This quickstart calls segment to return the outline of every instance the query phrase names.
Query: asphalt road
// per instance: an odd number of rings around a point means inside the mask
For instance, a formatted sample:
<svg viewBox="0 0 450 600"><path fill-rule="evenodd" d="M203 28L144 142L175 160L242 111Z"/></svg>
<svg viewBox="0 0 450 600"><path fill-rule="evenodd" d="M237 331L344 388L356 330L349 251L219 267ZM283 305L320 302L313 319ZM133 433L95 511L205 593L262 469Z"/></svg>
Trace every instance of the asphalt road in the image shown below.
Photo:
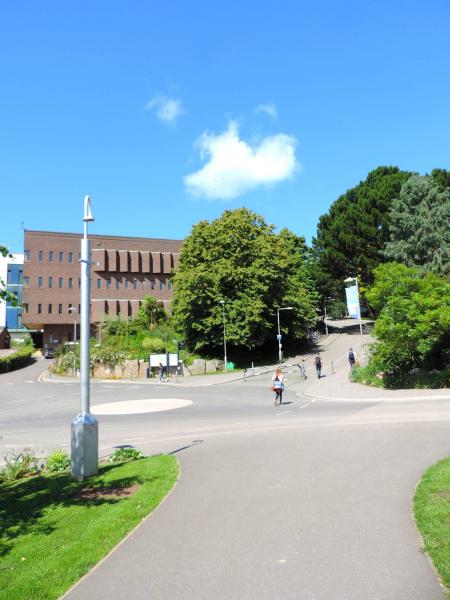
<svg viewBox="0 0 450 600"><path fill-rule="evenodd" d="M421 551L421 544L411 517L411 503L417 481L427 467L450 452L450 403L449 399L394 402L344 401L327 402L301 396L303 384L294 373L288 374L284 405L273 408L268 376L221 385L191 388L162 385L93 383L92 406L113 402L175 398L193 401L189 406L170 411L130 415L99 416L101 455L120 445L133 445L149 453L174 452L181 462L180 482L159 509L68 595L70 599L202 599L389 600L442 600L443 593L427 557ZM26 369L0 376L1 432L4 449L29 447L40 452L69 445L70 423L80 404L77 383L38 383L43 360Z"/></svg>

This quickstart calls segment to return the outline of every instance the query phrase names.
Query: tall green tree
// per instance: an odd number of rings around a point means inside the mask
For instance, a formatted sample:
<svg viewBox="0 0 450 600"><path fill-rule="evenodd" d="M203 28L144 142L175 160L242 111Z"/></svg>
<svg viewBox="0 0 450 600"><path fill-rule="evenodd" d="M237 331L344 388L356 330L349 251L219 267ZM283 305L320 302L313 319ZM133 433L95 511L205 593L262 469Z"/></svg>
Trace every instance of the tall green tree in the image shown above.
<svg viewBox="0 0 450 600"><path fill-rule="evenodd" d="M320 217L317 229L317 235L313 240L313 249L315 260L310 269L323 296L338 296L342 294L342 280L349 276L359 275L363 285L373 281L372 273L374 268L386 260L383 251L386 242L389 238L389 212L393 199L398 197L403 183L410 177L411 173L401 171L396 167L379 167L368 174L367 178L355 187L350 189L333 203L328 212Z"/></svg>
<svg viewBox="0 0 450 600"><path fill-rule="evenodd" d="M424 176L414 175L404 184L397 198L393 200L389 213L390 227L390 239L386 244L384 254L389 260L403 263L407 265L421 267L423 271L430 271L442 274L450 274L450 189L447 185L450 181L447 177L447 172L435 170L431 176Z"/></svg>
<svg viewBox="0 0 450 600"><path fill-rule="evenodd" d="M304 263L307 250L304 239L284 230L278 235L274 233L274 227L267 224L262 217L245 208L225 211L221 217L211 222L202 221L195 225L183 244L179 266L174 278L174 296L172 306L176 325L183 333L190 349L201 351L213 351L221 347L223 340L223 299L226 315L227 342L232 346L249 349L261 347L276 332L276 308L288 305L295 309L283 313L283 329L296 337L302 337L315 318L316 297Z"/></svg>

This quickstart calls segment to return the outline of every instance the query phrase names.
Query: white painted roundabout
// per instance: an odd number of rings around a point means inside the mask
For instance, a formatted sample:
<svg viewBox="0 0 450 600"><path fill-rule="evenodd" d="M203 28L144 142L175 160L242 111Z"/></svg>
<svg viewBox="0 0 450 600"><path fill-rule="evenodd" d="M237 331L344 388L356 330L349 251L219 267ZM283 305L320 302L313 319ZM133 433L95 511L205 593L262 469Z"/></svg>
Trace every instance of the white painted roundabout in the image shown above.
<svg viewBox="0 0 450 600"><path fill-rule="evenodd" d="M91 407L91 412L96 415L122 415L141 414L171 410L183 408L192 404L192 401L183 399L168 399L149 399L122 401L98 404Z"/></svg>

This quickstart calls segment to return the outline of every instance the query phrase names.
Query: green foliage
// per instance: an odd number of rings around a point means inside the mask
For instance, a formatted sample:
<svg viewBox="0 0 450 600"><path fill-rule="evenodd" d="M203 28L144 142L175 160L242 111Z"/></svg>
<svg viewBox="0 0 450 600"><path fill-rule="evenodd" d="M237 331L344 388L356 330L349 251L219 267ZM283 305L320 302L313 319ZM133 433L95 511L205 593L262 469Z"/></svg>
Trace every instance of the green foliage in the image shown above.
<svg viewBox="0 0 450 600"><path fill-rule="evenodd" d="M138 328L148 330L153 330L157 326L162 324L167 321L167 315L162 302L151 296L146 296L143 300L134 321Z"/></svg>
<svg viewBox="0 0 450 600"><path fill-rule="evenodd" d="M0 357L0 373L4 373L27 366L30 362L34 349L32 345L28 345L23 347L22 347L15 352L2 357Z"/></svg>
<svg viewBox="0 0 450 600"><path fill-rule="evenodd" d="M190 349L194 351L217 351L223 344L223 314L220 300L224 300L227 340L230 346L250 349L262 346L276 331L276 308L289 305L295 310L283 312L282 329L293 337L304 337L308 327L315 322L317 299L306 266L307 251L304 239L284 229L278 236L262 217L245 208L225 211L221 217L211 222L202 221L195 225L183 244L179 266L175 275L173 306L175 325L183 335Z"/></svg>
<svg viewBox="0 0 450 600"><path fill-rule="evenodd" d="M417 487L413 503L413 507L416 523L424 542L425 550L430 556L441 578L443 584L450 590L450 533L449 526L450 504L450 456L434 465L426 471Z"/></svg>
<svg viewBox="0 0 450 600"><path fill-rule="evenodd" d="M38 474L40 472L41 468L37 457L31 453L26 452L22 453L13 453L5 455L4 459L5 461L5 466L0 471L0 482L10 482Z"/></svg>
<svg viewBox="0 0 450 600"><path fill-rule="evenodd" d="M66 350L58 355L57 365L53 369L54 372L58 374L64 374L74 368L74 364L77 370L80 366L79 353L77 353L72 350Z"/></svg>
<svg viewBox="0 0 450 600"><path fill-rule="evenodd" d="M155 354L159 353L164 352L165 346L164 341L159 338L151 337L147 337L143 339L141 344L143 349L149 354Z"/></svg>
<svg viewBox="0 0 450 600"><path fill-rule="evenodd" d="M71 462L70 458L67 453L60 449L56 449L48 458L46 464L46 470L50 472L59 472L69 470L71 467Z"/></svg>
<svg viewBox="0 0 450 600"><path fill-rule="evenodd" d="M375 270L375 284L367 293L368 300L381 313L375 325L373 332L377 340L372 353L371 364L376 371L382 372L385 381L394 380L401 374L416 368L422 370L447 370L450 360L450 282L432 273L423 274L419 269L393 263L381 265Z"/></svg>
<svg viewBox="0 0 450 600"><path fill-rule="evenodd" d="M327 214L320 216L317 231L317 236L313 241L313 247L315 260L310 269L320 292L324 296L343 297L343 280L348 276L359 276L364 284L373 281L372 270L386 260L382 252L389 235L390 216L389 212L393 199L399 196L402 185L411 174L400 170L396 167L380 167L369 173L365 180L338 198L331 206Z"/></svg>
<svg viewBox="0 0 450 600"><path fill-rule="evenodd" d="M16 295L8 291L6 288L5 282L0 278L0 301L2 300L6 302L10 302L14 307L17 303L17 299ZM0 244L0 255L4 257L8 257L12 258L12 255L6 247Z"/></svg>
<svg viewBox="0 0 450 600"><path fill-rule="evenodd" d="M430 271L442 274L450 274L450 187L442 188L432 176L423 176L413 175L403 186L398 197L392 203L389 215L390 219L390 239L385 246L385 255L390 260L403 263L412 266L419 266L425 271ZM447 181L441 171L440 176L434 175L438 181Z"/></svg>
<svg viewBox="0 0 450 600"><path fill-rule="evenodd" d="M91 343L90 360L90 367L92 372L97 364L101 364L113 367L123 365L126 359L126 355L124 351L117 350L102 344Z"/></svg>
<svg viewBox="0 0 450 600"><path fill-rule="evenodd" d="M140 451L133 448L120 448L115 450L113 454L109 457L109 462L113 463L126 462L137 460L144 458L144 454Z"/></svg>

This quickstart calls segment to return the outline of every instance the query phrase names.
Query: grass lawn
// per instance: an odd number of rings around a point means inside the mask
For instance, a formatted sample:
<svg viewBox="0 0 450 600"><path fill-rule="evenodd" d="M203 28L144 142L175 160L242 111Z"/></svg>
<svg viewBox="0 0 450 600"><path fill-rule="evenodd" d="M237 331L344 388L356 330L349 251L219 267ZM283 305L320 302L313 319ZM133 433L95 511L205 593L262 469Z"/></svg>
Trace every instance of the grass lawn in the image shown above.
<svg viewBox="0 0 450 600"><path fill-rule="evenodd" d="M134 527L156 507L176 482L178 475L178 463L174 457L161 455L126 463L102 465L99 470L99 475L80 482L74 481L69 473L49 474L0 485L0 598L11 600L35 600L59 598L65 591L103 557ZM79 492L88 488L103 488L104 493L96 494ZM124 495L126 487L135 492L129 496Z"/></svg>
<svg viewBox="0 0 450 600"><path fill-rule="evenodd" d="M425 547L441 577L442 582L448 589L447 593L450 599L450 456L434 465L424 474L416 491L413 507L417 526L423 538Z"/></svg>

